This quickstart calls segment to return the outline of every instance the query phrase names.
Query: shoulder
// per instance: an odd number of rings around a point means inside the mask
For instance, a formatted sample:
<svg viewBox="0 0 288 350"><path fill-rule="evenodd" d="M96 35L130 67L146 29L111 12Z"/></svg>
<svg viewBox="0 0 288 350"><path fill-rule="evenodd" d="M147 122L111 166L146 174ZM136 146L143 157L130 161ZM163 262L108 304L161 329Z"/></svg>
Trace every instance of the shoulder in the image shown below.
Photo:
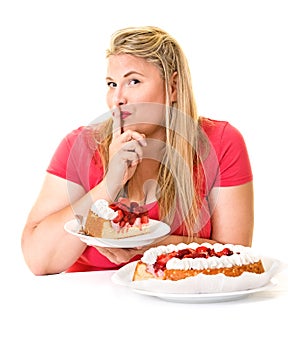
<svg viewBox="0 0 288 350"><path fill-rule="evenodd" d="M69 132L65 135L64 140L74 143L76 139L78 139L79 136L82 136L84 131L85 131L85 127L83 126L81 126Z"/></svg>
<svg viewBox="0 0 288 350"><path fill-rule="evenodd" d="M234 126L227 121L220 120L216 120L209 118L201 118L201 125L202 129L209 140L210 145L212 146L216 153L220 159L227 151L232 152L237 152L241 150L246 148L245 140L241 132Z"/></svg>
<svg viewBox="0 0 288 350"><path fill-rule="evenodd" d="M64 147L67 151L72 152L72 151L77 153L89 151L87 152L95 152L97 148L97 144L95 142L94 133L94 129L90 126L81 126L66 134L61 143L60 142L60 147Z"/></svg>
<svg viewBox="0 0 288 350"><path fill-rule="evenodd" d="M211 119L212 118L206 118L202 117L201 120L201 125L202 129L209 139L212 144L216 143L220 143L226 140L244 139L243 138L243 137L239 130L234 126L227 121Z"/></svg>
<svg viewBox="0 0 288 350"><path fill-rule="evenodd" d="M211 164L214 164L219 176L218 180L221 186L230 186L239 185L252 180L252 171L246 144L242 135L238 129L226 121L215 120L207 118L201 118L201 127L209 141L210 147L209 155L205 161L206 168L211 172Z"/></svg>

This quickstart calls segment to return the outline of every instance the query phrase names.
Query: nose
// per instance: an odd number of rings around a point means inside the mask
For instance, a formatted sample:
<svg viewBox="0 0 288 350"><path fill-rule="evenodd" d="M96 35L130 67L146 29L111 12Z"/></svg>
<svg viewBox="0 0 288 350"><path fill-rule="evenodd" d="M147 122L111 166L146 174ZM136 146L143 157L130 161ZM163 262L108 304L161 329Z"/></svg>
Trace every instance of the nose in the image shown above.
<svg viewBox="0 0 288 350"><path fill-rule="evenodd" d="M113 99L113 105L117 107L118 107L122 105L127 104L127 100L123 93L122 89L118 88L116 88L114 92Z"/></svg>

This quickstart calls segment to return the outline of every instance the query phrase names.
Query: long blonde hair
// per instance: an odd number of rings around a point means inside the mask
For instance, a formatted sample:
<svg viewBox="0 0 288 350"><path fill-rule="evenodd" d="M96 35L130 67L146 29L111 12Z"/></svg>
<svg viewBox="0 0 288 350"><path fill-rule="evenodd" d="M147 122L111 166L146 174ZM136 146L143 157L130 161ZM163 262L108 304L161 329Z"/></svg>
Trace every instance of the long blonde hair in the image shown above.
<svg viewBox="0 0 288 350"><path fill-rule="evenodd" d="M161 192L158 199L160 219L171 225L176 215L178 225L183 224L188 235L192 235L197 231L196 227L201 201L200 189L202 181L200 149L204 139L200 126L200 123L193 94L190 71L187 60L179 44L166 32L159 28L151 26L143 27L129 27L116 31L111 38L110 47L107 51L107 57L119 54L130 54L134 56L143 58L157 66L165 83L166 95L166 150L165 155L161 163L158 178L158 184ZM112 123L110 119L103 129L107 136L98 147L105 169L108 163L108 149L111 139ZM168 90L170 78L174 72L177 72L177 102L170 102Z"/></svg>

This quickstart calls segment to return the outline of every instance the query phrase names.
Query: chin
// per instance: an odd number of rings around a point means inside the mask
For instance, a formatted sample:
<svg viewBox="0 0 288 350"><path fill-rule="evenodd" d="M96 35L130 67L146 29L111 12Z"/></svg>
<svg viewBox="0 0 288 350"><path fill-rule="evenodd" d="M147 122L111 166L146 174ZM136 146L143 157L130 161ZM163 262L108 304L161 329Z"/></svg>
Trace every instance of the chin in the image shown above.
<svg viewBox="0 0 288 350"><path fill-rule="evenodd" d="M145 134L146 137L148 137L151 135L156 134L154 133L160 130L160 127L158 126L160 125L139 123L139 124L124 125L124 131L128 130L135 131L141 134Z"/></svg>

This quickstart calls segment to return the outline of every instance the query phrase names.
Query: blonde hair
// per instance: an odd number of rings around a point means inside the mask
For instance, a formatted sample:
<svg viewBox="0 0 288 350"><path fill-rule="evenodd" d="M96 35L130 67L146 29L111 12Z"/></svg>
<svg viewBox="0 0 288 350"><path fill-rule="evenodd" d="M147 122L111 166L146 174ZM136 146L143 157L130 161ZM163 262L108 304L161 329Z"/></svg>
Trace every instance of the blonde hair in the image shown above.
<svg viewBox="0 0 288 350"><path fill-rule="evenodd" d="M161 163L158 178L160 193L158 200L159 206L160 219L171 225L176 213L180 219L178 226L182 222L188 235L194 235L200 206L201 202L200 190L201 182L201 169L200 149L204 137L201 131L199 119L193 94L190 71L187 60L179 44L166 32L159 28L151 26L144 27L130 27L116 31L111 37L110 47L107 51L107 56L122 54L128 54L145 59L158 67L165 84L166 94L166 150L165 155ZM112 123L110 119L105 126L106 138L100 145L99 149L101 154L105 169L108 163L108 148L111 141L111 133ZM172 103L169 99L169 82L173 72L177 72L177 101Z"/></svg>

